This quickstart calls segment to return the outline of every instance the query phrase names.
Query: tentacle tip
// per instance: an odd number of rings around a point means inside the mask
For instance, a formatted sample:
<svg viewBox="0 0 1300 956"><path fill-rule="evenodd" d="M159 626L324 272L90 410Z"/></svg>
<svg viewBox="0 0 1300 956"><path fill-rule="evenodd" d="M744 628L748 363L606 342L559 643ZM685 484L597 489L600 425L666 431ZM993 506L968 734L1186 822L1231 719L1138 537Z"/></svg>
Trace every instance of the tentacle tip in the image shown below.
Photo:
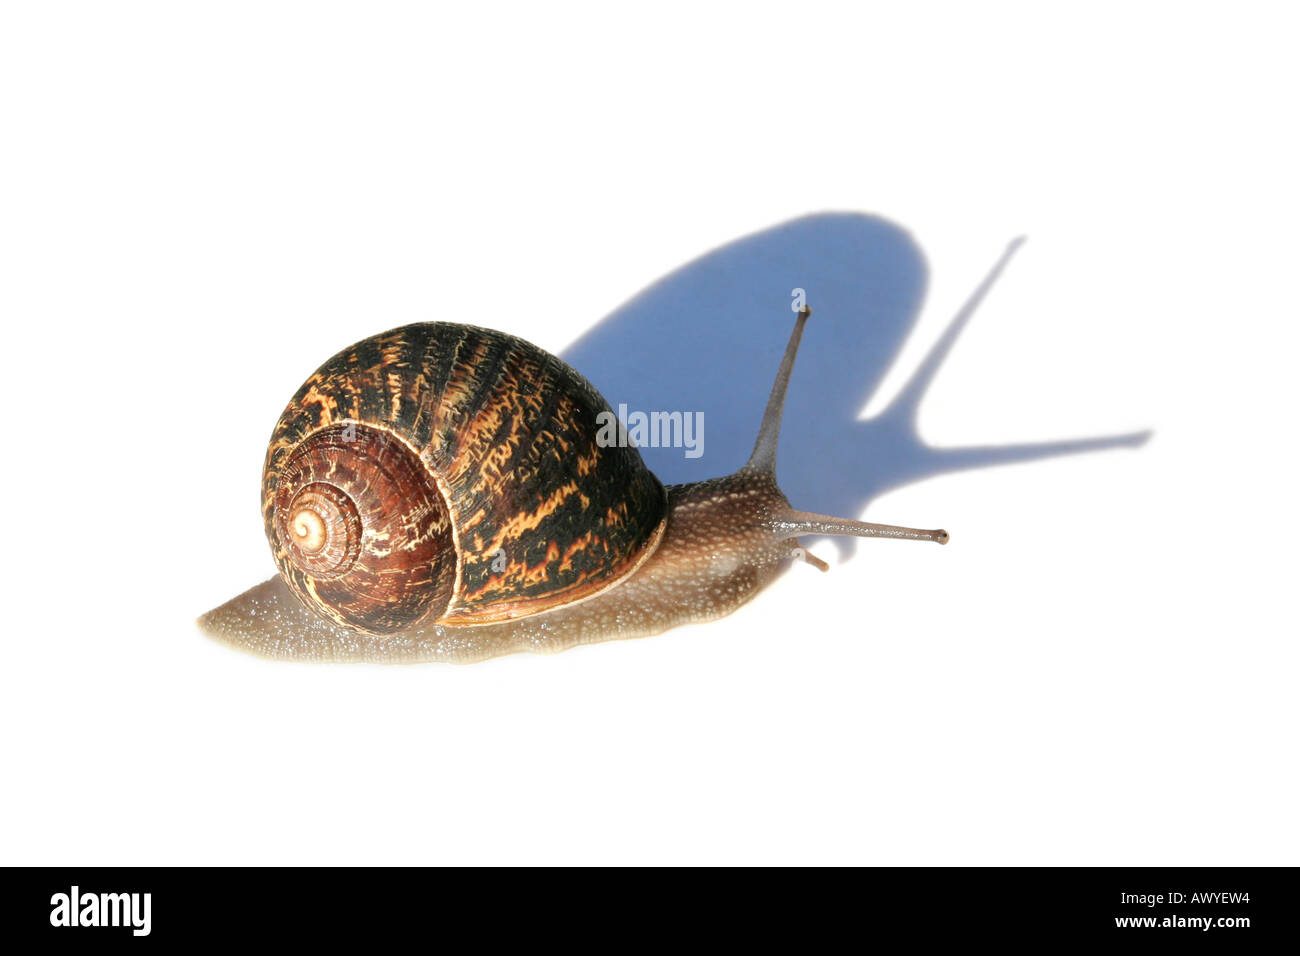
<svg viewBox="0 0 1300 956"><path fill-rule="evenodd" d="M830 570L829 564L815 555L801 547L795 547L792 552L792 557L802 561L814 567L824 573Z"/></svg>

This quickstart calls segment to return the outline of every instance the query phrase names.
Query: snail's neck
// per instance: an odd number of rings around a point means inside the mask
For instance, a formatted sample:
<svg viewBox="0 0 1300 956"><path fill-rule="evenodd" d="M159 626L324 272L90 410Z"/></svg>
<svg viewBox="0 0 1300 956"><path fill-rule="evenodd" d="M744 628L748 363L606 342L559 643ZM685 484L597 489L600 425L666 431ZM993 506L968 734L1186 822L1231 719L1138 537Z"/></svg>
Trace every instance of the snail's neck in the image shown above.
<svg viewBox="0 0 1300 956"><path fill-rule="evenodd" d="M668 534L672 533L675 523L680 531L683 523L694 533L710 540L726 539L737 536L747 538L754 533L772 534L776 517L790 510L789 502L770 474L742 469L729 475L697 482L668 486L669 523Z"/></svg>
<svg viewBox="0 0 1300 956"><path fill-rule="evenodd" d="M777 530L780 517L789 513L790 504L771 476L742 469L731 475L667 488L669 512L664 538L650 562L657 572L696 582L748 572L758 588L767 583L788 564L795 543L790 535Z"/></svg>

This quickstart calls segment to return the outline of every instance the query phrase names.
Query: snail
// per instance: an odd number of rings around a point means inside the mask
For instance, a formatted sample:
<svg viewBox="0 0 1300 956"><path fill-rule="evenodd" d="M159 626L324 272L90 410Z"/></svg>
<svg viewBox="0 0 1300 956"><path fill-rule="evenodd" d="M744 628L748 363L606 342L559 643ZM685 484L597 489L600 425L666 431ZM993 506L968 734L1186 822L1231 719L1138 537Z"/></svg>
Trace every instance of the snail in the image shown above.
<svg viewBox="0 0 1300 956"><path fill-rule="evenodd" d="M794 510L777 484L775 462L784 400L809 308L799 310L748 461L730 476L665 487L649 470L632 442L603 440L595 424L613 414L595 387L562 360L520 338L487 328L441 322L408 325L363 340L331 357L296 392L274 428L263 469L262 505L265 530L280 574L199 618L200 628L211 637L262 656L290 659L468 663L518 651L552 652L587 643L653 635L683 624L721 618L745 604L797 559L827 571L829 566L797 545L799 535L847 535L947 542L948 532L881 525Z"/></svg>

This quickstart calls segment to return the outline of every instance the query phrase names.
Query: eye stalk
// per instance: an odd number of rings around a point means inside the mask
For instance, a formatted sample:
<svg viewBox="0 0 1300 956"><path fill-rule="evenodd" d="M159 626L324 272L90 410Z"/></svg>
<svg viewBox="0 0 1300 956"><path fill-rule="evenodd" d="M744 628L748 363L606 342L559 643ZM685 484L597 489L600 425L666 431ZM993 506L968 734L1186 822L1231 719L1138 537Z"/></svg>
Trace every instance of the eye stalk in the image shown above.
<svg viewBox="0 0 1300 956"><path fill-rule="evenodd" d="M931 530L865 522L791 510L780 515L774 523L774 531L784 536L819 534L838 536L872 537L930 541L943 545L948 543L950 537L947 531L942 529Z"/></svg>
<svg viewBox="0 0 1300 956"><path fill-rule="evenodd" d="M776 458L785 398L805 325L813 312L806 306L799 311L773 385L751 456L741 472L770 482L776 488ZM948 543L950 535L943 529L931 530L871 523L795 510L786 507L774 516L771 531L784 538L815 534L931 541L943 545ZM802 559L823 571L829 570L825 562L800 548Z"/></svg>

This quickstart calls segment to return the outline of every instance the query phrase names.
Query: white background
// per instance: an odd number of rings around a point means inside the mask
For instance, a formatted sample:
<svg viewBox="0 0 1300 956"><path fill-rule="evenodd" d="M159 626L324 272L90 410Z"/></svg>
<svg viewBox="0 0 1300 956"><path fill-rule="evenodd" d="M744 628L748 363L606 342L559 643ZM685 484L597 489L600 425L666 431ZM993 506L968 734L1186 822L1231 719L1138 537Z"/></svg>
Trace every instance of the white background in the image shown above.
<svg viewBox="0 0 1300 956"><path fill-rule="evenodd" d="M1299 861L1295 588L1296 254L1295 25L1284 5L939 5L820 6L523 7L469 12L458 4L8 4L0 18L0 306L5 340L4 653L0 667L0 861L45 864L764 862L919 864L1294 864ZM867 541L825 576L801 565L732 618L651 638L461 667L304 666L256 660L203 639L192 619L273 572L256 502L265 441L284 402L315 365L351 341L405 322L453 317L507 329L559 353L643 288L705 252L798 216L832 210L877 214L913 236L929 275L916 322L863 417L886 405L1011 238L1031 237L963 335L921 407L920 438L942 448L1153 430L1145 447L943 474L874 499L862 518L949 528L948 548Z"/></svg>

